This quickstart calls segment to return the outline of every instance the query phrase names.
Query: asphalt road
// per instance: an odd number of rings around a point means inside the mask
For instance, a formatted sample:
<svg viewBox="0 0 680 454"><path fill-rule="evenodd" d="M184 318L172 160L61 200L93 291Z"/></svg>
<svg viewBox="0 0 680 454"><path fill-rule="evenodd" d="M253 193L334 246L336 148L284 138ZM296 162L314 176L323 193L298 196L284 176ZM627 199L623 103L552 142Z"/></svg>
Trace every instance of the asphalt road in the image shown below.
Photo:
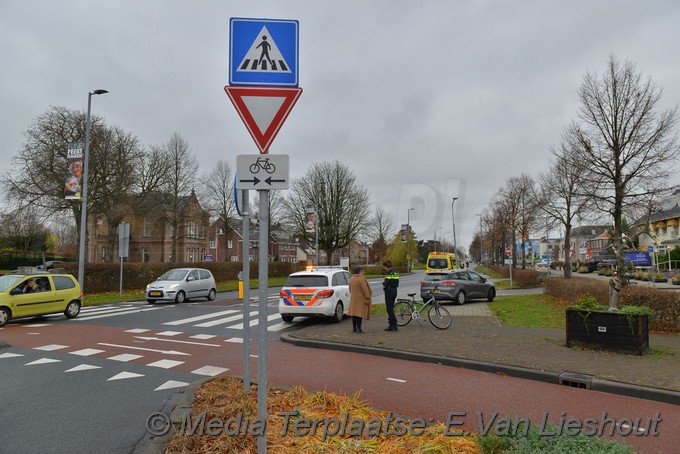
<svg viewBox="0 0 680 454"><path fill-rule="evenodd" d="M199 302L180 305L119 304L85 309L80 317L71 321L60 315L11 323L0 330L0 340L12 346L0 349L1 398L0 415L0 452L19 453L49 452L54 453L97 452L120 453L143 452L150 438L146 428L148 417L159 411L168 416L176 400L193 381L220 374L243 376L242 305L219 300L212 303ZM477 431L493 417L546 418L557 421L561 418L608 418L638 434L620 438L644 452L669 452L680 444L680 410L676 406L468 370L362 354L295 347L278 341L280 333L303 328L309 323L329 323L321 319L282 324L276 308L277 289L271 289L267 306L268 371L269 383L350 394L360 392L362 398L375 407L422 418L444 420L454 411L463 425L455 428ZM421 275L402 276L399 295L417 290ZM660 416L656 436L643 434L645 420ZM257 343L251 342L251 377L257 376ZM381 279L371 279L375 302L382 302ZM639 427L633 421L640 417ZM256 337L256 324L251 331Z"/></svg>

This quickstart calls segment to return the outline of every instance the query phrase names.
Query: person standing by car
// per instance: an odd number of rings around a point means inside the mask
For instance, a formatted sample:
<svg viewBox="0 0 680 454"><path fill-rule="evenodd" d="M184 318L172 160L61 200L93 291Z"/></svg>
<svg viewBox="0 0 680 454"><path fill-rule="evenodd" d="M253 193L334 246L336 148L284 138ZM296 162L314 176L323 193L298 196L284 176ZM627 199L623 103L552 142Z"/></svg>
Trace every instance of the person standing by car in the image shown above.
<svg viewBox="0 0 680 454"><path fill-rule="evenodd" d="M385 295L385 299L386 311L388 315L388 320L389 326L384 331L397 331L397 322L394 310L394 305L397 295L397 289L399 285L399 273L393 266L392 262L390 260L386 260L383 264L386 272L385 278L383 284L383 288Z"/></svg>
<svg viewBox="0 0 680 454"><path fill-rule="evenodd" d="M369 320L370 316L372 300L372 291L368 282L364 274L364 269L360 267L356 267L349 282L350 300L348 313L352 318L353 332L363 333L361 325L363 319Z"/></svg>

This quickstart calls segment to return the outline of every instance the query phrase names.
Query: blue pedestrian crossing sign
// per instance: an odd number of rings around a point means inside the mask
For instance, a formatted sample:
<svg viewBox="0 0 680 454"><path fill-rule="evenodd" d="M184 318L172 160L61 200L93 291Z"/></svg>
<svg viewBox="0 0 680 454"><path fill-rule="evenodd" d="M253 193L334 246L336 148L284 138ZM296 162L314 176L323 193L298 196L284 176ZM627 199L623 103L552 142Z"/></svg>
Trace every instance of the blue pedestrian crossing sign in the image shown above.
<svg viewBox="0 0 680 454"><path fill-rule="evenodd" d="M229 85L298 86L299 82L298 60L299 56L299 22L295 20L230 18Z"/></svg>

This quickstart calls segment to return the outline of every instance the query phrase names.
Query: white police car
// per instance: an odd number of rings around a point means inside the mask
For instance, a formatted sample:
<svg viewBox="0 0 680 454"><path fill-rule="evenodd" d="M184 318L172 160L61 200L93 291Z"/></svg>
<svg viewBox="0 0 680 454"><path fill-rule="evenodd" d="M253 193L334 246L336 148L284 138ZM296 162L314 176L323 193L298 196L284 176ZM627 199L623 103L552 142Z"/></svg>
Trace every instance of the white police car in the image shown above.
<svg viewBox="0 0 680 454"><path fill-rule="evenodd" d="M348 312L350 298L349 285L350 273L341 268L333 267L319 267L291 274L280 292L279 299L279 312L284 322L290 322L297 316L319 316L332 317L335 322L340 322Z"/></svg>

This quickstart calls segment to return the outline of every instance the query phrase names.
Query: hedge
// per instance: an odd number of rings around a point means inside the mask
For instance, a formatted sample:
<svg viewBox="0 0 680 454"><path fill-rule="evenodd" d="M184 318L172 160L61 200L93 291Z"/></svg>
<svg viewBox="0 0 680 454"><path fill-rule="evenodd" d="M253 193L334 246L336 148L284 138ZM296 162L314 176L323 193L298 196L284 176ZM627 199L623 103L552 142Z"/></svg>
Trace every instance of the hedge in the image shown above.
<svg viewBox="0 0 680 454"><path fill-rule="evenodd" d="M618 302L619 306L631 305L648 307L654 312L654 316L650 319L650 329L663 332L680 332L680 294L674 291L627 285L622 289ZM544 293L557 298L563 301L575 303L577 298L587 293L595 297L600 305L609 306L609 283L587 278L573 277L568 280L558 276L553 276L545 280Z"/></svg>
<svg viewBox="0 0 680 454"><path fill-rule="evenodd" d="M130 290L144 289L146 285L153 281L170 269L185 267L198 267L210 270L218 283L238 279L238 274L242 269L242 262L212 262L190 263L134 263L123 264L123 290ZM86 293L93 293L119 291L120 287L120 264L92 264L88 263L85 267L85 280L84 285ZM295 271L302 269L300 265L289 262L268 262L268 277L284 277ZM59 270L77 277L78 273L78 263L67 263ZM252 262L250 268L250 275L251 279L258 277L258 262Z"/></svg>
<svg viewBox="0 0 680 454"><path fill-rule="evenodd" d="M533 288L541 286L543 277L542 273L532 269L525 269L513 268L512 272L513 286L520 288ZM510 276L509 266L493 266L488 267L505 278L509 278Z"/></svg>

